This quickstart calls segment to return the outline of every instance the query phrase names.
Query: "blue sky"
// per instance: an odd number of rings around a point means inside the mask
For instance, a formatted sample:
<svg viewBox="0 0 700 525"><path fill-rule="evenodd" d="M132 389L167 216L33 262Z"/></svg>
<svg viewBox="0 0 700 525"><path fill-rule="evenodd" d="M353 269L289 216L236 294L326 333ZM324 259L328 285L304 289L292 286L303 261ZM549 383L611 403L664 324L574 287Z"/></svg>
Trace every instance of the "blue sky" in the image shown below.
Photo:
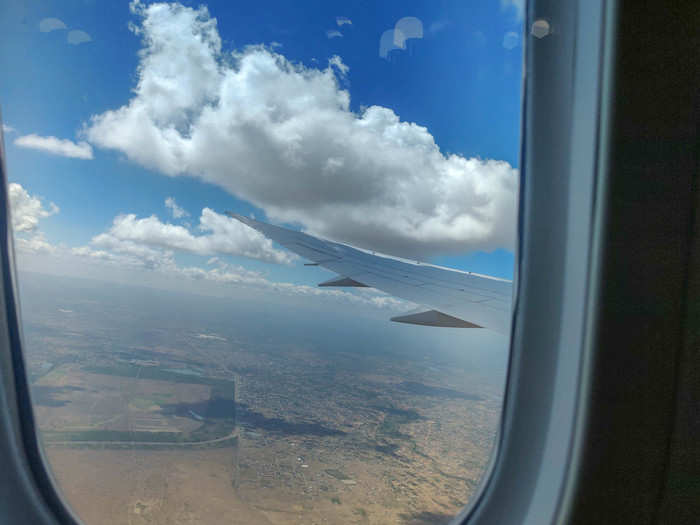
<svg viewBox="0 0 700 525"><path fill-rule="evenodd" d="M323 270L304 267L298 259L280 265L280 250L220 222L219 214L227 209L264 218L360 246L500 277L512 278L512 243L519 140L522 45L519 12L511 3L407 2L306 2L302 10L295 2L207 2L208 13L176 18L191 11L169 8L158 15L145 4L70 1L14 3L0 7L0 29L4 35L0 63L4 74L0 87L10 181L20 184L26 212L38 218L18 232L20 260L32 269L76 272L76 258L99 263L106 279L114 275L108 264L137 266L141 276L173 267L219 271L212 280L258 275L267 282L286 282L311 286L329 276ZM200 83L195 64L175 61L183 47L162 51L171 34L149 33L147 23L160 15L184 47L194 35L184 28L190 19L212 43L215 38L207 27L215 17L221 51L212 51L215 68L237 80L232 89L221 79ZM407 16L419 19L423 37L406 39L404 48L379 56L380 37ZM241 73L245 59L252 70L271 66L267 59L287 62L270 72L271 84L278 78L281 94L259 94L263 89ZM147 107L156 136L152 145L131 137L142 113L126 111L130 106ZM483 209L470 213L471 201L449 203L446 213L439 199L453 190L472 197ZM190 151L198 136L220 139L211 153ZM226 114L211 94L226 91L239 103ZM406 176L406 190L399 167L424 162L430 171L423 181L420 166ZM66 155L66 146L48 147L46 137L69 141L82 153ZM170 196L188 215L175 218L163 202ZM160 107L190 90L194 94L180 108ZM266 165L267 149L248 151L259 142L279 145ZM153 86L176 83L173 92L162 97ZM314 152L288 152L297 144L314 144ZM377 178L385 171L395 174L387 185ZM133 213L132 219L115 226L115 217ZM105 112L126 108L123 118L111 117ZM322 205L311 198L318 187L319 197L334 204ZM232 132L222 130L243 113ZM228 233L240 240L227 244L222 237ZM174 142L168 139L169 127L179 134ZM264 115L259 118L250 112L259 105ZM202 125L208 106L214 116ZM383 108L375 114L364 113L371 106ZM301 104L311 114L294 113ZM327 135L339 129L339 135L325 142ZM214 212L203 221L205 207ZM348 155L339 154L347 140ZM182 2L196 10L200 3ZM51 202L61 211L50 211Z"/></svg>

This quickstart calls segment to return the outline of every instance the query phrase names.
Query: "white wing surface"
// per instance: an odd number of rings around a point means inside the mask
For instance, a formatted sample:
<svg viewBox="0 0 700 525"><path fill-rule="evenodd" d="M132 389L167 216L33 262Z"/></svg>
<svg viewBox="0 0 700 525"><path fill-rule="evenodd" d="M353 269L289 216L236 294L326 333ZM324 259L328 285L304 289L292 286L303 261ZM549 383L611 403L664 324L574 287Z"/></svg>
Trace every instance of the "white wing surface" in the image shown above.
<svg viewBox="0 0 700 525"><path fill-rule="evenodd" d="M318 286L364 286L376 288L396 297L427 307L427 311L391 318L395 321L433 326L467 327L482 327L504 334L508 334L511 314L512 281L407 260L358 249L345 244L325 240L300 232L272 225L229 212L228 215L240 221L293 252L320 266L337 273L338 277L322 283Z"/></svg>

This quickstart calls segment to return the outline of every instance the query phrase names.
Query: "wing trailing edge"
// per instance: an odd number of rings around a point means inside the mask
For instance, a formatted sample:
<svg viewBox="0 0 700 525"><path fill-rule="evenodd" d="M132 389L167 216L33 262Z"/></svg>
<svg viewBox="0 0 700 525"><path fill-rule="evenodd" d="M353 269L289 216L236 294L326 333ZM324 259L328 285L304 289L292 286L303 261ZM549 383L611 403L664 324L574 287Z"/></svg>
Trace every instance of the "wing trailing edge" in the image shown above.
<svg viewBox="0 0 700 525"><path fill-rule="evenodd" d="M318 286L373 287L390 295L427 307L425 311L394 317L393 321L418 325L469 328L481 327L503 334L508 334L510 327L512 292L512 282L504 279L412 261L359 249L346 244L325 240L308 234L259 221L228 211L229 216L258 231L271 240L310 261L307 265L320 266L334 272L337 276L322 283Z"/></svg>

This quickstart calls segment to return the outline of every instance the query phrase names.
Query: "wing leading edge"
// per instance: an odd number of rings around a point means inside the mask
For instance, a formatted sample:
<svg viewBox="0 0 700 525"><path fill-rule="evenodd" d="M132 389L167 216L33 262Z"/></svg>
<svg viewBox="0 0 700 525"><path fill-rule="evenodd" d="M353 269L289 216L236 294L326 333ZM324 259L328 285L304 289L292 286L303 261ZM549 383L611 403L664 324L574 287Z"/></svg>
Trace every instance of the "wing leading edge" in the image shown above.
<svg viewBox="0 0 700 525"><path fill-rule="evenodd" d="M504 334L508 333L510 323L512 292L512 281L407 260L358 249L345 244L325 240L300 232L262 222L227 211L229 216L240 221L293 252L311 261L312 265L321 266L339 275L319 285L327 286L373 287L396 297L429 307L427 311L392 318L393 321L432 326L468 327L482 327Z"/></svg>

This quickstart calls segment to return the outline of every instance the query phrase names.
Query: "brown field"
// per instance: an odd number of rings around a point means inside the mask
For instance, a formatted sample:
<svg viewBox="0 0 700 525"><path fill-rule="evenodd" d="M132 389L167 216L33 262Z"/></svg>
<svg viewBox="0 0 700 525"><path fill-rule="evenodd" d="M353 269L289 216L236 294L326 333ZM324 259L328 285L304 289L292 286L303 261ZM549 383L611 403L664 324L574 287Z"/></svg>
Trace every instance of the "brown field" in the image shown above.
<svg viewBox="0 0 700 525"><path fill-rule="evenodd" d="M161 415L159 403L191 403L209 399L210 387L206 385L179 383L156 380L149 380L83 372L77 365L63 365L37 381L36 387L72 387L53 395L52 399L65 402L64 406L44 406L38 403L35 407L35 414L42 430L76 431L91 430L114 430L180 432L189 432L201 425L190 418Z"/></svg>
<svg viewBox="0 0 700 525"><path fill-rule="evenodd" d="M204 331L164 331L165 344L140 345L113 350L110 337L86 339L69 336L37 339L45 349L31 356L36 374L32 387L37 421L45 434L48 459L66 499L86 525L197 524L378 524L421 525L447 523L471 497L486 466L496 430L501 400L501 391L470 368L427 362L392 354L313 351L303 346L275 344L238 345L218 336L199 337ZM184 367L198 375L195 384L167 373ZM181 433L185 436L162 435L168 432ZM231 398L219 395L229 389Z"/></svg>
<svg viewBox="0 0 700 525"><path fill-rule="evenodd" d="M62 492L81 519L89 525L114 525L222 523L271 524L260 511L242 502L233 491L231 482L232 462L230 449L202 451L84 450L49 448L47 452Z"/></svg>
<svg viewBox="0 0 700 525"><path fill-rule="evenodd" d="M308 468L302 469L294 454L289 455L289 442L278 442L256 451L248 467L242 467L240 479L234 488L235 464L232 449L169 451L119 450L84 450L49 448L48 454L62 491L80 518L91 525L192 524L343 524L413 524L446 522L461 506L455 502L451 504L433 499L435 488L431 482L411 492L406 491L405 481L410 478L408 465L403 480L384 470L378 464L356 461L344 464L342 468L348 479L340 480L326 472L334 464L309 459ZM286 472L295 483L280 483L279 472ZM241 463L246 465L246 450L241 451ZM266 469L270 473L268 481L264 480Z"/></svg>
<svg viewBox="0 0 700 525"><path fill-rule="evenodd" d="M203 450L187 448L164 450L139 448L110 450L109 445L87 448L47 447L48 457L67 499L87 525L236 523L257 524L393 524L416 525L445 523L468 501L484 469L498 412L498 398L485 391L476 399L424 397L419 389L430 388L420 383L416 392L401 386L406 372L385 367L382 373L335 376L334 396L318 396L316 390L328 388L326 376L304 376L302 358L297 373L275 374L278 367L266 367L265 372L236 377L237 390L245 405L258 416L243 416L237 446ZM69 401L64 406L36 407L42 429L73 430L93 429L159 431L187 431L201 424L193 419L160 415L159 403L192 403L209 399L210 386L87 373L74 365L64 365L38 380L38 386L77 388L58 392L53 399ZM301 432L294 425L313 420L314 425ZM335 434L323 432L336 429L344 430ZM295 404L294 399L304 399L305 404ZM413 414L409 419L400 419L406 413Z"/></svg>

